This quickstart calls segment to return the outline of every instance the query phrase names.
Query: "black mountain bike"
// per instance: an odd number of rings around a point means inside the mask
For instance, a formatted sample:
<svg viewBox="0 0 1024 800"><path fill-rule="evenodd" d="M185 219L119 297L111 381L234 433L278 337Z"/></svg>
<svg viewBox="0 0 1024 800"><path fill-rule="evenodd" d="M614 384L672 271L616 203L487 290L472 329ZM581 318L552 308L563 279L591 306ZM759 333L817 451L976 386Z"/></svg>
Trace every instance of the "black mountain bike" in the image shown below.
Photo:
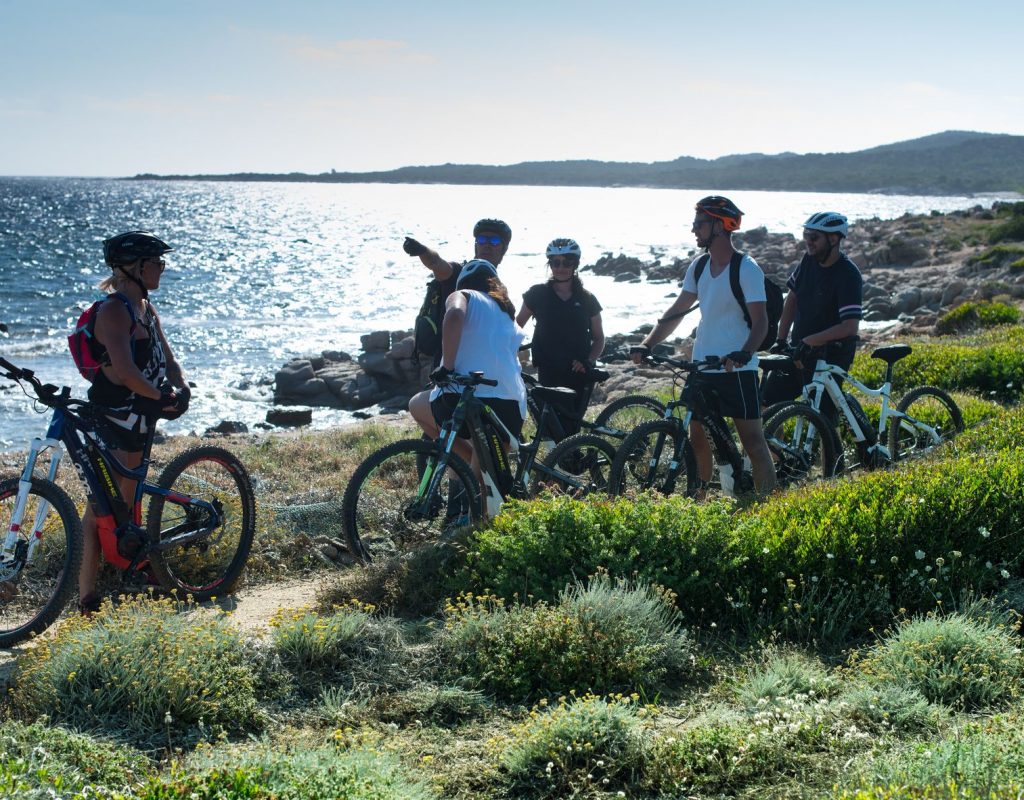
<svg viewBox="0 0 1024 800"><path fill-rule="evenodd" d="M713 389L699 382L687 380L696 372L721 368L722 360L714 356L697 362L650 354L646 359L673 369L676 381L687 381L679 399L667 403L665 419L640 424L623 442L612 465L609 493L616 494L654 489L664 494L681 493L692 497L713 486L714 482L706 485L698 478L695 457L689 439L689 423L694 420L701 424L709 438L717 465L718 489L737 498L754 489L749 463L741 453L728 424L719 411L717 398ZM834 432L823 416L806 405L765 423L765 436L775 464L778 484L784 488L808 480L831 477L835 462Z"/></svg>
<svg viewBox="0 0 1024 800"><path fill-rule="evenodd" d="M95 511L101 548L106 561L121 569L125 585L151 573L165 590L201 601L228 593L244 568L255 534L255 499L247 471L234 455L220 447L203 446L187 450L168 462L155 484L146 481L155 426L151 420L140 467L126 468L93 432L103 409L70 397L70 389L42 383L31 370L21 369L0 357L2 375L19 383L36 401L54 410L45 439L34 438L22 475L0 481L0 523L6 532L0 551L0 646L7 647L47 628L62 613L76 587L82 555L81 521L73 500L54 482L64 447ZM134 498L123 498L114 475L129 477L137 482ZM52 449L47 477L35 473L39 454Z"/></svg>
<svg viewBox="0 0 1024 800"><path fill-rule="evenodd" d="M605 490L616 449L605 439L586 432L567 437L539 461L543 430L556 402L564 403L568 388L534 387L531 395L541 408L538 432L531 441L520 441L509 432L484 399L475 396L475 386L497 384L477 372L469 375L450 374L441 386L460 390L460 398L450 419L442 425L437 441L422 439L397 441L374 452L357 467L345 491L342 507L344 528L351 552L365 563L403 554L421 545L439 541L459 529L495 515L506 498L527 498L544 488L578 497ZM485 494L482 502L480 487L470 465L452 450L458 431L465 425L481 466ZM503 441L511 445L508 454L502 446Z"/></svg>

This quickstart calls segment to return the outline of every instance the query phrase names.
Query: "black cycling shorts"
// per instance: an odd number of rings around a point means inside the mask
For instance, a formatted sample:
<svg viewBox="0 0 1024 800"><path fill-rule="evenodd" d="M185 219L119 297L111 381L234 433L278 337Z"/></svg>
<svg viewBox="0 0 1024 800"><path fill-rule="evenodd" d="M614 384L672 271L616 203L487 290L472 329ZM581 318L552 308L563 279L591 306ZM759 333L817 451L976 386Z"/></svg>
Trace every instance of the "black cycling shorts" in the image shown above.
<svg viewBox="0 0 1024 800"><path fill-rule="evenodd" d="M732 372L716 373L697 373L690 379L695 388L699 386L710 389L717 401L718 412L724 417L739 419L758 419L760 415L760 405L757 370L737 370Z"/></svg>
<svg viewBox="0 0 1024 800"><path fill-rule="evenodd" d="M147 436L145 429L145 422L139 415L132 413L121 415L113 411L111 415L97 415L92 418L93 426L96 435L111 449L127 452L142 452L145 447Z"/></svg>
<svg viewBox="0 0 1024 800"><path fill-rule="evenodd" d="M493 398L478 398L486 404L517 439L521 436L523 424L523 419L520 413L520 403L516 400ZM454 393L443 393L430 402L431 410L435 421L439 426L451 418L453 412L459 401L461 395ZM470 435L467 427L464 423L456 435L468 439Z"/></svg>

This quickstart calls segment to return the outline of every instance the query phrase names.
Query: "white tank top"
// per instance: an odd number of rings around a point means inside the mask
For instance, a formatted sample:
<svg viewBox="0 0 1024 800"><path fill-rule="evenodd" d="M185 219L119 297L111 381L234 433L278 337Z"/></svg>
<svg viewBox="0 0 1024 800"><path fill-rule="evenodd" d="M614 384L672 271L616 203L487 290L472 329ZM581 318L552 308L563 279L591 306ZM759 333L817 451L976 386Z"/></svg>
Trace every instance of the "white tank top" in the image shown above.
<svg viewBox="0 0 1024 800"><path fill-rule="evenodd" d="M468 297L467 312L458 351L454 363L454 371L461 374L480 371L486 378L499 381L497 386L478 385L475 390L476 396L518 401L520 413L525 419L527 412L525 385L522 380L518 349L524 338L524 332L493 299L483 292L472 290L461 290ZM434 400L442 391L436 386L429 397Z"/></svg>

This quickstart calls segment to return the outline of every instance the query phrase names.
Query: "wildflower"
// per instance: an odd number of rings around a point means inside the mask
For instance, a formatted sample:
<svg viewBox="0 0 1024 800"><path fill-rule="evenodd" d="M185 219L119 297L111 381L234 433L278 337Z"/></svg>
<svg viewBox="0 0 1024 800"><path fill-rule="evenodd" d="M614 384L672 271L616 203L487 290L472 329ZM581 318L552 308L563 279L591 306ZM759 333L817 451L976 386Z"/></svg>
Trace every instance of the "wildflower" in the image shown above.
<svg viewBox="0 0 1024 800"><path fill-rule="evenodd" d="M169 710L165 713L164 722L167 726L168 725L172 724L173 720L172 716Z"/></svg>
<svg viewBox="0 0 1024 800"><path fill-rule="evenodd" d="M826 556L827 559L834 559L834 554L832 553L827 553Z"/></svg>
<svg viewBox="0 0 1024 800"><path fill-rule="evenodd" d="M987 539L990 535L990 531L984 526L979 526L977 531L983 538Z"/></svg>
<svg viewBox="0 0 1024 800"><path fill-rule="evenodd" d="M890 560L893 565L894 563L894 565L898 563L898 557L896 556L892 556Z"/></svg>
<svg viewBox="0 0 1024 800"><path fill-rule="evenodd" d="M1009 579L1010 577L1010 573L1005 569L1001 569L1000 571L1000 575L1005 579Z"/></svg>
<svg viewBox="0 0 1024 800"><path fill-rule="evenodd" d="M935 560L936 565L940 568L944 565L945 562L943 558L940 557Z"/></svg>
<svg viewBox="0 0 1024 800"><path fill-rule="evenodd" d="M923 560L924 559L926 554L923 550L917 550L915 553L915 557L919 560Z"/></svg>

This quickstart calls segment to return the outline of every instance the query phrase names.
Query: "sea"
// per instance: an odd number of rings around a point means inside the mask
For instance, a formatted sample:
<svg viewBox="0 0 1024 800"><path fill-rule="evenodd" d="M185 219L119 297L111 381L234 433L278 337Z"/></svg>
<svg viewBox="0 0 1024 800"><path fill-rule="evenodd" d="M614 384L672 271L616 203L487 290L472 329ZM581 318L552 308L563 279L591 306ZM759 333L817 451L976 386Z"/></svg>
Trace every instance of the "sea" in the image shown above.
<svg viewBox="0 0 1024 800"><path fill-rule="evenodd" d="M568 236L581 243L584 265L607 253L668 260L693 254L695 245L690 229L695 200L722 190L669 190L665 189L250 182L147 181L113 179L2 177L0 181L0 287L0 354L16 365L33 369L46 382L68 386L82 396L88 387L72 365L65 338L81 310L102 295L96 287L109 272L102 259L102 239L124 230L149 229L175 247L154 300L175 353L196 386L188 415L162 425L167 433L200 432L226 419L257 425L272 406L271 382L276 371L290 359L334 349L359 354L361 336L375 330L410 329L430 273L401 249L404 237L410 234L451 260L472 258L471 226L478 218L499 217L511 224L514 237L499 272L517 304L526 288L545 279L544 247L552 238ZM1001 196L928 196L744 191L727 193L745 211L744 226L800 234L801 224L814 210L834 209L856 219L988 206ZM600 299L607 333L629 332L660 315L678 289L674 285L618 282L583 272L584 284ZM32 437L44 434L49 417L10 382L0 378L0 452L24 448ZM314 427L348 424L356 418L349 412L318 408L314 414ZM682 336L699 321L695 313L678 331Z"/></svg>

